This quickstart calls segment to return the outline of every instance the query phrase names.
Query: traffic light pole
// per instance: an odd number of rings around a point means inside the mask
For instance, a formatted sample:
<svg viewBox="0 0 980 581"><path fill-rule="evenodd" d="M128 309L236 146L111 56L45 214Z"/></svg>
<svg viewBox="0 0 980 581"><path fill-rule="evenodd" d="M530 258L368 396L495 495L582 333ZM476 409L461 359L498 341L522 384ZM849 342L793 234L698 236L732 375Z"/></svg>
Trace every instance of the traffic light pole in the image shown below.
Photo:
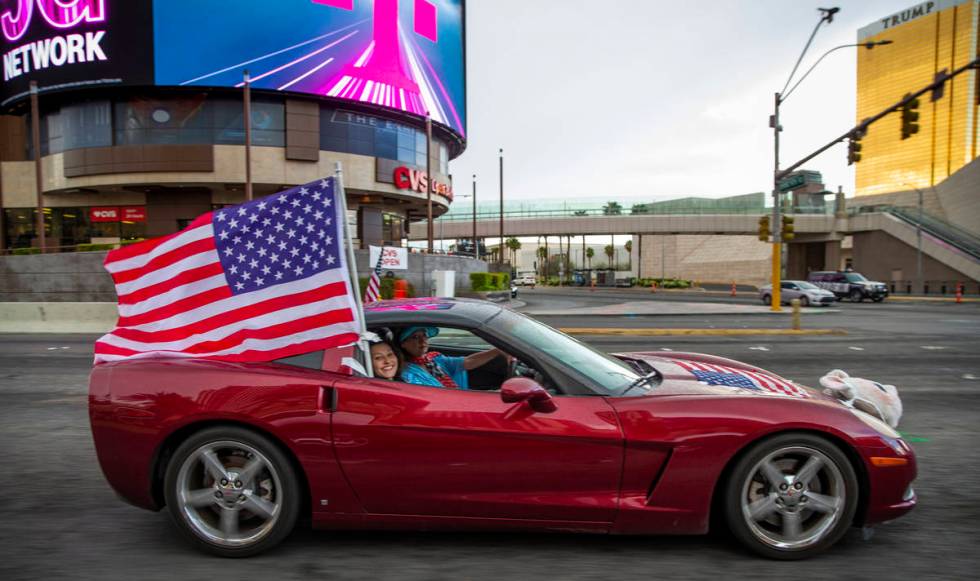
<svg viewBox="0 0 980 581"><path fill-rule="evenodd" d="M856 134L863 135L871 124L893 112L899 111L909 102L941 86L947 81L958 75L971 69L980 69L980 57L955 70L947 76L915 92L907 94L902 99L873 116L865 119L845 133L783 170L776 170L776 183L791 173L838 143L842 142Z"/></svg>
<svg viewBox="0 0 980 581"><path fill-rule="evenodd" d="M771 310L775 312L781 311L781 240L780 236L781 202L779 183L781 177L779 167L779 134L781 130L779 119L779 108L782 96L777 91L774 98L774 114L772 120L774 135L774 168L773 205L771 225L772 243L771 300Z"/></svg>

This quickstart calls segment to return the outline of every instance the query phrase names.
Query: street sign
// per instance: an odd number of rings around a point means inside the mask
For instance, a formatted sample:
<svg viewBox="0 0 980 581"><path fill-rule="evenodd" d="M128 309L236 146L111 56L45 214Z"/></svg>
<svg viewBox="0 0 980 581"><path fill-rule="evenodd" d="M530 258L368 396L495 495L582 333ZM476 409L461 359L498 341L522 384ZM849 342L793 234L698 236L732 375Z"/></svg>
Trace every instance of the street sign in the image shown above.
<svg viewBox="0 0 980 581"><path fill-rule="evenodd" d="M791 175L779 181L779 188L780 192L788 192L804 185L806 180L803 173Z"/></svg>

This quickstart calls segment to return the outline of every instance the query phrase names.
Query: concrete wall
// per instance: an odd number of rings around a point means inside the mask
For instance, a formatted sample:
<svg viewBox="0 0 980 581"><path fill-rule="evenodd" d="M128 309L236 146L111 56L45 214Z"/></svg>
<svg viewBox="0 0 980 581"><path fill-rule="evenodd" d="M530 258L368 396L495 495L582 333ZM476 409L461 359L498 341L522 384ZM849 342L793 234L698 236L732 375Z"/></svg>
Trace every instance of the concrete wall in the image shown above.
<svg viewBox="0 0 980 581"><path fill-rule="evenodd" d="M760 285L768 282L771 262L771 245L751 236L715 235L643 235L642 240L642 251L637 253L638 244L634 243L634 253L641 256L638 266L638 277L660 277L688 279L703 282L716 282Z"/></svg>
<svg viewBox="0 0 980 581"><path fill-rule="evenodd" d="M117 297L110 277L102 266L106 252L84 252L41 255L13 256L0 256L0 302L115 302ZM456 270L456 292L470 290L469 272L487 272L487 263L469 258L450 256L409 254L409 269L405 271L394 271L396 275L408 279L420 296L427 295L433 287L430 273L435 270ZM373 265L368 266L368 250L356 250L355 254L359 276L369 276Z"/></svg>
<svg viewBox="0 0 980 581"><path fill-rule="evenodd" d="M881 230L857 233L853 235L853 269L871 279L887 283L905 281L914 281L916 277L916 248ZM923 278L929 285L931 294L940 292L940 285L944 282L950 283L946 292L952 292L953 284L958 281L965 284L973 282L970 276L949 267L923 252ZM913 283L913 292L920 292L917 286ZM900 286L897 291L904 292L906 287Z"/></svg>
<svg viewBox="0 0 980 581"><path fill-rule="evenodd" d="M56 254L17 256L0 256L0 302L85 302L116 301L116 295L112 281L102 265L106 252L81 252Z"/></svg>

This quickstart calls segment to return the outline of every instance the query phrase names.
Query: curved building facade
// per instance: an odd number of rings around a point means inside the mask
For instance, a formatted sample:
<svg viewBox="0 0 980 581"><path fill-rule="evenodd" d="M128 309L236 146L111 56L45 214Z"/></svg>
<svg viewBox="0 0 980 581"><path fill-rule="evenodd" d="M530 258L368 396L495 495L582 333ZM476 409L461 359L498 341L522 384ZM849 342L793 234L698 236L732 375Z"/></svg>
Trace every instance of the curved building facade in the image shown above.
<svg viewBox="0 0 980 581"><path fill-rule="evenodd" d="M251 179L255 198L334 173L336 161L342 165L351 221L360 244L400 244L412 222L426 218L428 187L432 189L433 215L445 213L453 200L448 163L465 149L465 83L462 2L414 0L294 0L269 10L267 1L239 0L234 16L221 11L221 0L14 0L1 7L4 77L0 90L0 196L3 222L0 237L5 248L37 246L37 196L29 84L37 85L43 210L47 245L70 248L78 244L114 242L171 234L202 213L245 200L246 152L243 84L247 73L250 87ZM432 120L432 140L427 140L426 117Z"/></svg>

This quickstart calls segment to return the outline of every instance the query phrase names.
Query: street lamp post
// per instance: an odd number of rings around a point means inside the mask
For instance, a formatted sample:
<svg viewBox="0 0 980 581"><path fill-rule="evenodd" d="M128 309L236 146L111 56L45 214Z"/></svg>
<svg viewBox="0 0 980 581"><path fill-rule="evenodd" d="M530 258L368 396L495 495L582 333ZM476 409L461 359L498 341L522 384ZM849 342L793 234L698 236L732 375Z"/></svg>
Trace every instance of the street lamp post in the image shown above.
<svg viewBox="0 0 980 581"><path fill-rule="evenodd" d="M476 200L477 202L476 193L476 174L473 174L472 179L472 192L471 194L473 207L472 210L472 234L474 249L474 258L479 261L479 254L477 234L477 221L476 214L477 216Z"/></svg>
<svg viewBox="0 0 980 581"><path fill-rule="evenodd" d="M499 260L501 267L504 261L503 257L504 235L504 168L503 151L500 147L499 152L499 204L500 208L499 221L500 251L499 256Z"/></svg>
<svg viewBox="0 0 980 581"><path fill-rule="evenodd" d="M904 182L904 185L911 187L916 190L917 194L918 217L916 227L917 248L916 267L916 284L921 293L924 291L923 267L922 260L922 232L923 210L923 192L920 188Z"/></svg>
<svg viewBox="0 0 980 581"><path fill-rule="evenodd" d="M821 16L790 74L782 90L774 94L774 112L770 119L770 125L774 134L774 147L773 202L771 225L773 250L771 279L772 285L771 311L781 311L782 242L781 231L781 218L782 206L780 183L786 172L780 171L779 160L779 135L782 130L780 123L780 106L799 85L827 55L837 50L848 47L863 46L868 49L881 45L892 44L890 40L840 45L827 51L790 87L793 78L808 49L821 25L831 23L835 14L840 11L838 7L828 9L820 8Z"/></svg>

